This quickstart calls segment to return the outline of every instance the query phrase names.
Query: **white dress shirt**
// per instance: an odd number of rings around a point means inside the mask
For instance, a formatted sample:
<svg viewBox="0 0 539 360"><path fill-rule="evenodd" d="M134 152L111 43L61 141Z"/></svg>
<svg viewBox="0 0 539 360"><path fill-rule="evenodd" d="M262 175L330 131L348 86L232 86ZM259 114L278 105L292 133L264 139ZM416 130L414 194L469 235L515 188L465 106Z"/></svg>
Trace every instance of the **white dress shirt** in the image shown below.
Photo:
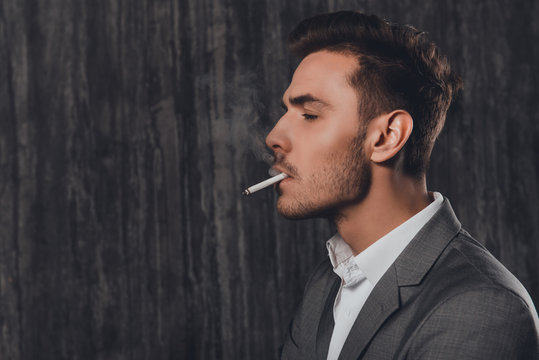
<svg viewBox="0 0 539 360"><path fill-rule="evenodd" d="M379 239L355 257L349 245L337 234L327 241L328 255L333 266L335 272L341 279L341 285L335 300L333 311L335 325L333 330L327 360L337 360L343 345L361 309L376 284L422 227L427 223L440 207L443 201L443 196L437 192L433 192L434 201L418 213Z"/></svg>

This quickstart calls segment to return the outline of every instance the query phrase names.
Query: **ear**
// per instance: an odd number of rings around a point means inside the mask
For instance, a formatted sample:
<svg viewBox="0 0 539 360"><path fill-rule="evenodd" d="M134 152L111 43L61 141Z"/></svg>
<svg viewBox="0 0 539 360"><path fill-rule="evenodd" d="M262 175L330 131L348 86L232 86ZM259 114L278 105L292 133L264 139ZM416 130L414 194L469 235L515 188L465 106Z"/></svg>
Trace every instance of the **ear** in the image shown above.
<svg viewBox="0 0 539 360"><path fill-rule="evenodd" d="M372 140L373 146L370 159L374 162L381 163L393 158L403 147L411 134L413 127L413 120L411 116L407 111L401 110L396 110L390 113L382 115L372 120L370 126L369 136Z"/></svg>

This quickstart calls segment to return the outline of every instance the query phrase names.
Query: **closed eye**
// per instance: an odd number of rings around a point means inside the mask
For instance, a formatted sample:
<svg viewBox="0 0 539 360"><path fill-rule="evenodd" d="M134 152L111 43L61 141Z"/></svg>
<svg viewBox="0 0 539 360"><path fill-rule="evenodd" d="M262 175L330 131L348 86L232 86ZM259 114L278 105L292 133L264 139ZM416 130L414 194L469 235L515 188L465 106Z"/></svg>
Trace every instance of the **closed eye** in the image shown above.
<svg viewBox="0 0 539 360"><path fill-rule="evenodd" d="M315 115L305 113L301 115L307 120L314 120L318 118L318 117L319 116Z"/></svg>

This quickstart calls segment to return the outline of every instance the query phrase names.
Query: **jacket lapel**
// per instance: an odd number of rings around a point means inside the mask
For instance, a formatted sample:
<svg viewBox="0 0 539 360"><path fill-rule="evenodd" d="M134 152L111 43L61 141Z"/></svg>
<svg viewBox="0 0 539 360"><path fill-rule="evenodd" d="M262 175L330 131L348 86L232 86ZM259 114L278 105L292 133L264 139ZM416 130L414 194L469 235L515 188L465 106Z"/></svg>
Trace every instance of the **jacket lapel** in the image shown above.
<svg viewBox="0 0 539 360"><path fill-rule="evenodd" d="M339 359L356 359L363 351L379 328L390 315L399 308L399 290L397 284L397 278L393 267L391 267L380 280L371 293L361 310L352 328L340 354Z"/></svg>
<svg viewBox="0 0 539 360"><path fill-rule="evenodd" d="M336 296L340 286L340 278L335 275L335 280L327 296L318 327L317 331L316 354L317 359L325 360L327 357L329 346L331 339L334 326L333 308Z"/></svg>
<svg viewBox="0 0 539 360"><path fill-rule="evenodd" d="M461 226L452 209L448 199L444 198L442 206L438 211L419 232L399 256L394 263L382 277L372 291L360 312L348 336L338 359L356 359L360 357L373 337L388 317L401 306L400 287L418 285L433 265L450 241L460 230Z"/></svg>

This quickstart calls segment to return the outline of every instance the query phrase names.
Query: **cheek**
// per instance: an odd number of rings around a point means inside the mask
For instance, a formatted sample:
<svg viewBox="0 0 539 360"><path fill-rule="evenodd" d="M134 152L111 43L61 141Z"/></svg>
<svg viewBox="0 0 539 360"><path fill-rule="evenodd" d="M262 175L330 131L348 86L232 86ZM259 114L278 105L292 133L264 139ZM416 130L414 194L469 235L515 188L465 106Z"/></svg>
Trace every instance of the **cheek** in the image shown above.
<svg viewBox="0 0 539 360"><path fill-rule="evenodd" d="M309 155L312 157L312 161L316 167L331 167L345 158L349 150L350 144L354 138L355 133L351 132L347 133L326 131L315 141L310 142L311 150Z"/></svg>
<svg viewBox="0 0 539 360"><path fill-rule="evenodd" d="M347 165L342 162L346 161L349 147L349 139L343 139L343 141L337 144L333 143L329 146L325 146L313 147L312 151L306 154L298 166L301 172L302 179L307 187L308 183L318 189L325 188L328 183L334 182L335 178L340 175Z"/></svg>
<svg viewBox="0 0 539 360"><path fill-rule="evenodd" d="M289 160L306 176L311 176L318 170L322 168L326 169L330 168L347 154L350 143L355 137L359 130L359 124L357 118L352 114L344 113L339 116L335 116L316 122L306 123L297 131L294 143L297 151L292 151Z"/></svg>
<svg viewBox="0 0 539 360"><path fill-rule="evenodd" d="M356 111L343 111L337 115L323 121L313 128L312 139L317 139L312 142L316 142L320 148L330 150L334 150L334 152L344 149L351 140L356 137L359 131L359 121L355 112Z"/></svg>

